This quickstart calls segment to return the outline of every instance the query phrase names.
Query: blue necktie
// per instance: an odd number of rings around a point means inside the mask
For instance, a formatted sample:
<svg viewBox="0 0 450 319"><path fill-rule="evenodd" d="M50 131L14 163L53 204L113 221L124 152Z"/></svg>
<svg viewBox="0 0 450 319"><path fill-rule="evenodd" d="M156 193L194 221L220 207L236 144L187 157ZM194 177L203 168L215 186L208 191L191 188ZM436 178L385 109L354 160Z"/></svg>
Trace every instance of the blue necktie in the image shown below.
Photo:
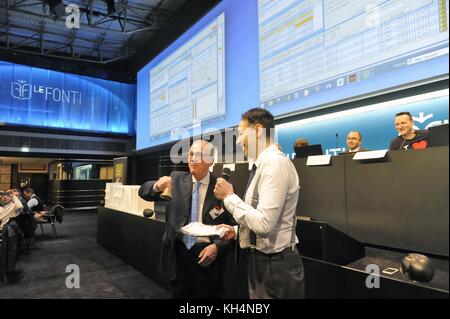
<svg viewBox="0 0 450 319"><path fill-rule="evenodd" d="M190 223L196 222L198 221L198 217L199 197L199 190L201 183L198 181L194 184L192 196L191 213ZM183 240L185 244L187 249L190 249L195 243L197 238L193 236L184 236Z"/></svg>

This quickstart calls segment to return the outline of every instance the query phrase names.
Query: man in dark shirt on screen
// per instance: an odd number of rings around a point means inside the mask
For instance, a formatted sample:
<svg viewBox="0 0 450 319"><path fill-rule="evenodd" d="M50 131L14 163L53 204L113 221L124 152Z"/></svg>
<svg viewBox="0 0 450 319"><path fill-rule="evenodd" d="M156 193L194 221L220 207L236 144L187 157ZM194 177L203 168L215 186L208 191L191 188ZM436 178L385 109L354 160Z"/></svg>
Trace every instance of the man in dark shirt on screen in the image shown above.
<svg viewBox="0 0 450 319"><path fill-rule="evenodd" d="M395 119L395 127L399 135L390 142L389 150L412 149L424 149L430 146L429 134L427 130L414 130L414 122L410 113L408 112L401 112L396 114Z"/></svg>

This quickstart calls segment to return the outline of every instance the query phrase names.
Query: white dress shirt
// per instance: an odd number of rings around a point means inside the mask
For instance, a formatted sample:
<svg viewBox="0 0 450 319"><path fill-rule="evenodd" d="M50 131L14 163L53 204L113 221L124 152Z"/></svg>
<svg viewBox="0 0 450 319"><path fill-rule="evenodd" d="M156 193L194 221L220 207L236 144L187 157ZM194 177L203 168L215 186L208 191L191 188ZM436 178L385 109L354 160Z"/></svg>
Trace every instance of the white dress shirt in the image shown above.
<svg viewBox="0 0 450 319"><path fill-rule="evenodd" d="M34 197L37 195L33 194L30 199L27 203L28 208L30 209L38 205L39 204L37 199Z"/></svg>
<svg viewBox="0 0 450 319"><path fill-rule="evenodd" d="M192 191L194 191L195 187L195 183L199 182L200 184L201 182L199 189L199 200L197 216L198 217L196 221L202 223L202 213L206 196L206 195L210 181L210 172L208 171L204 178L199 181L196 180L194 176L192 176L192 185L193 183ZM207 237L198 237L196 242L210 242L209 238ZM153 191L157 192L156 186L156 182L153 186ZM195 221L191 221L191 222L195 222Z"/></svg>
<svg viewBox="0 0 450 319"><path fill-rule="evenodd" d="M201 184L199 188L199 200L198 211L199 209L197 216L198 216L198 220L196 220L200 223L202 223L202 213L205 199L210 180L210 172L208 171L207 175L202 179L198 182L192 175L193 188L192 188L194 191L195 187L195 183L199 182Z"/></svg>
<svg viewBox="0 0 450 319"><path fill-rule="evenodd" d="M20 200L15 196L13 196L13 198L11 202L4 206L0 206L0 229L2 229L4 225L8 222L10 218L16 217L22 212L23 206Z"/></svg>
<svg viewBox="0 0 450 319"><path fill-rule="evenodd" d="M299 177L293 164L279 149L276 145L271 145L260 153L255 163L257 168L255 175L247 190L244 201L235 194L227 196L224 200L224 204L227 209L241 226L239 232L241 249L250 247L250 229L257 234L256 249L264 253L274 253L279 252L290 246L292 236L294 220L299 193ZM254 198L255 191L259 194L258 199ZM294 236L296 244L298 239Z"/></svg>
<svg viewBox="0 0 450 319"><path fill-rule="evenodd" d="M349 149L348 150L349 153L354 153L359 152L360 148L360 147L357 148L353 150Z"/></svg>
<svg viewBox="0 0 450 319"><path fill-rule="evenodd" d="M210 174L209 170L207 174L202 180L198 181L192 176L193 187L192 190L194 190L196 185L194 184L196 183L200 183L199 192L199 200L197 216L197 222L202 223L202 213L206 196L207 191L210 180ZM208 237L197 237L196 242L204 242L209 243L210 241ZM191 222L196 222L193 220L191 220Z"/></svg>
<svg viewBox="0 0 450 319"><path fill-rule="evenodd" d="M197 216L198 216L198 220L197 221L201 223L202 221L202 213L205 199L210 180L210 173L208 170L208 172L204 178L199 181L201 184L199 188L199 200L198 211L199 209ZM192 178L192 183L193 185L192 190L193 192L195 188L195 184L197 181L193 175ZM156 187L156 182L153 186L153 190L154 192L158 192L158 191Z"/></svg>

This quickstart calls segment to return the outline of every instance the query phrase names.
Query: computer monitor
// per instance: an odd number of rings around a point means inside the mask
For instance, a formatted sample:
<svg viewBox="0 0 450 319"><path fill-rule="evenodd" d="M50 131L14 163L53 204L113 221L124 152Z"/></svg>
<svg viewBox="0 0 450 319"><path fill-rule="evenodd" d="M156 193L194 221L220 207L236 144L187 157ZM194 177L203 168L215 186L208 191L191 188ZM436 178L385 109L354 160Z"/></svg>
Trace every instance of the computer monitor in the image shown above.
<svg viewBox="0 0 450 319"><path fill-rule="evenodd" d="M316 144L312 145L308 145L306 146L294 147L294 149L296 154L296 158L304 158L313 155L323 155L322 147L321 144Z"/></svg>
<svg viewBox="0 0 450 319"><path fill-rule="evenodd" d="M430 145L431 147L438 146L448 146L449 144L449 124L443 124L445 125L434 126L429 128L430 140Z"/></svg>

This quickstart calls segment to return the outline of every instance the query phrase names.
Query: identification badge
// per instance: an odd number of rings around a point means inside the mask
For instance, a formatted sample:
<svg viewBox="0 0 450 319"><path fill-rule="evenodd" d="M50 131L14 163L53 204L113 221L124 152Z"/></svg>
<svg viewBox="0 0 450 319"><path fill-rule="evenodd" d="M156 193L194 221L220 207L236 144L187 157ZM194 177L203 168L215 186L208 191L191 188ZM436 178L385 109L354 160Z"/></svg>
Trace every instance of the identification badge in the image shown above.
<svg viewBox="0 0 450 319"><path fill-rule="evenodd" d="M221 207L216 208L216 207L212 209L209 213L212 218L215 219L219 216L224 212L224 209Z"/></svg>

